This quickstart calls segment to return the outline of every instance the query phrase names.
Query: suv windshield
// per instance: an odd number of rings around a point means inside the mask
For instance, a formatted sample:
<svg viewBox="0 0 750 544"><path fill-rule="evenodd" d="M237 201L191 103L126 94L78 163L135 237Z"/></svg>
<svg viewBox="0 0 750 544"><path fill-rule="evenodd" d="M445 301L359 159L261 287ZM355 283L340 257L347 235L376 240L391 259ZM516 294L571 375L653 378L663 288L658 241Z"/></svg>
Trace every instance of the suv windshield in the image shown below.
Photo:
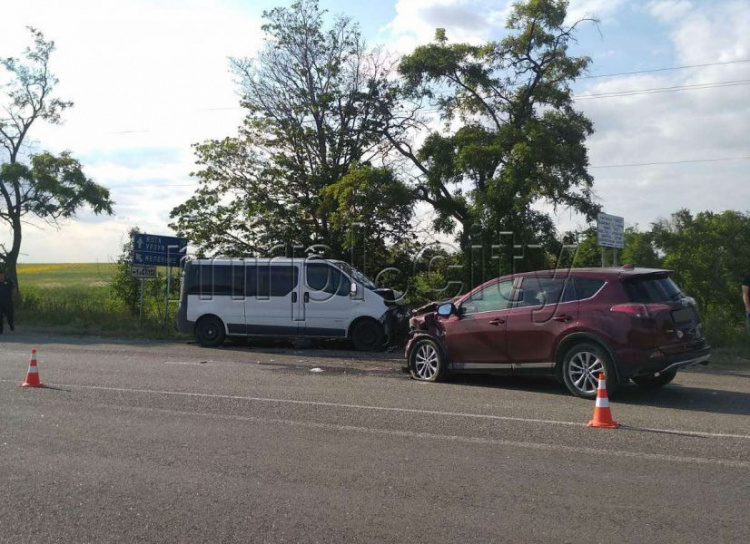
<svg viewBox="0 0 750 544"><path fill-rule="evenodd" d="M679 288L670 277L643 277L625 280L624 287L630 301L637 303L648 303L661 302L679 299L682 294Z"/></svg>

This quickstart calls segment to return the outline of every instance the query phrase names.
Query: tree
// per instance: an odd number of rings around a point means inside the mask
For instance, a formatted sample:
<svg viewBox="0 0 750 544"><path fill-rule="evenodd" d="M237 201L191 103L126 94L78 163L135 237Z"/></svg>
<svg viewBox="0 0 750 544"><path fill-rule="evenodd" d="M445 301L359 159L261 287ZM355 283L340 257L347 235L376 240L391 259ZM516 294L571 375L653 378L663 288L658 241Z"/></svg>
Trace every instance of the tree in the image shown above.
<svg viewBox="0 0 750 544"><path fill-rule="evenodd" d="M578 23L565 25L567 3L559 0L531 0L515 4L506 26L512 33L500 42L490 42L483 45L449 44L445 31L439 28L434 43L419 47L403 59L398 69L402 79L398 88L383 94L382 107L392 113L381 130L390 143L415 168L417 197L432 206L436 213L435 229L456 235L466 255L470 246L480 244L488 257L501 232L513 232L518 243L541 243L550 253L539 252L526 265L536 268L560 249L551 215L537 206L540 202L555 207L568 207L592 219L599 209L592 195L593 178L587 173L588 159L585 140L594 131L591 122L573 107L570 85L588 67L589 58L569 56L568 49ZM413 143L425 125L420 110L426 102L435 108L445 122L443 130L433 130L417 150ZM507 268L513 261L512 250L496 255ZM404 109L403 100L409 100L417 107Z"/></svg>
<svg viewBox="0 0 750 544"><path fill-rule="evenodd" d="M382 54L368 49L357 26L345 17L336 17L328 27L316 0L298 0L289 8L276 8L264 13L266 46L256 58L231 59L232 69L241 84L246 117L237 137L209 141L195 146L199 170L194 174L200 185L193 197L172 211L172 228L191 239L202 251L232 255L267 252L276 245L308 247L319 243L331 247L330 256L344 257L351 246L352 221L368 220L367 241L381 248L384 241L396 243L405 236L411 212L411 194L391 173L370 166L382 156L382 138L375 128L381 124L375 99L383 89L390 64Z"/></svg>
<svg viewBox="0 0 750 544"><path fill-rule="evenodd" d="M741 279L747 272L747 264L750 260L750 215L731 210L719 213L701 212L694 216L690 211L683 209L654 224L652 234L656 249L664 254L663 263L665 267L674 270L676 280L684 292L695 297L704 316L727 323L739 323L744 317L744 306L741 299Z"/></svg>
<svg viewBox="0 0 750 544"><path fill-rule="evenodd" d="M0 147L5 152L0 154L0 219L8 227L12 241L9 246L0 243L0 258L10 279L18 286L16 268L22 242L22 225L28 216L36 217L56 226L60 219L73 217L80 208L87 205L97 214L113 212L108 190L86 177L79 162L67 150L57 155L48 152L30 153L28 139L32 126L38 121L54 124L61 124L61 114L74 103L55 97L53 92L58 80L50 71L49 63L55 42L46 40L41 32L30 28L34 45L25 49L25 61L13 58L0 59L0 65L10 74L10 82L4 89L5 99L0 116Z"/></svg>
<svg viewBox="0 0 750 544"><path fill-rule="evenodd" d="M631 264L638 267L659 268L662 264L653 240L653 235L651 231L642 232L637 225L625 228L624 235L624 248L620 252L618 260L622 264ZM602 260L602 248L598 245L596 228L591 227L581 232L575 233L566 233L566 242L576 246L574 253L575 257L573 267L600 267ZM606 249L606 261L610 267L612 262L612 249Z"/></svg>

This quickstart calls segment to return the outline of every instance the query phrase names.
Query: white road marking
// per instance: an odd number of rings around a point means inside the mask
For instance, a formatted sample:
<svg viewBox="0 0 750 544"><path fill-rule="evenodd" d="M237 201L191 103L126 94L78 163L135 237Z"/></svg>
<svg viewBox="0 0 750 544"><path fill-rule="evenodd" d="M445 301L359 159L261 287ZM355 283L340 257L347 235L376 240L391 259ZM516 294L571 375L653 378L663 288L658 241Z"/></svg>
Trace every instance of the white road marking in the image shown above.
<svg viewBox="0 0 750 544"><path fill-rule="evenodd" d="M138 411L153 411L180 416L195 416L210 419L226 420L268 424L279 424L288 426L386 436L392 436L408 438L461 442L465 443L520 448L545 451L553 451L577 454L636 459L663 462L721 466L732 468L750 468L750 462L664 454L602 449L589 447L488 438L438 434L425 432L375 428L358 426L274 418L211 413L137 406L118 406L118 409L130 409Z"/></svg>
<svg viewBox="0 0 750 544"><path fill-rule="evenodd" d="M586 423L555 420L458 412L453 412L406 408L377 406L301 400L217 394L206 393L143 389L73 384L54 384L60 388L74 388L159 395L164 395L235 400L243 400L253 402L259 402L328 407L402 413L456 417L502 421L545 424L576 427L586 427ZM674 429L646 428L622 425L629 430L655 432L693 437L710 438L725 438L750 440L750 435L722 433L715 433ZM8 380L0 379L0 382L17 383L13 380Z"/></svg>

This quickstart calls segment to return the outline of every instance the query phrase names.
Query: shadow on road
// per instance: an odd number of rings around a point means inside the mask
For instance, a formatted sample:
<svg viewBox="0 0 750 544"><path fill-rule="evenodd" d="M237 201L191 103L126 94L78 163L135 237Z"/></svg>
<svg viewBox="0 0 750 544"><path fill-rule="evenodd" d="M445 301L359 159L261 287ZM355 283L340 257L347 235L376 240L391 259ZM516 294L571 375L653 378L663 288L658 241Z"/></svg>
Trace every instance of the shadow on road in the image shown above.
<svg viewBox="0 0 750 544"><path fill-rule="evenodd" d="M649 391L633 386L626 387L614 400L619 403L682 410L735 415L750 415L750 393L723 390L682 385L674 383L659 390Z"/></svg>
<svg viewBox="0 0 750 544"><path fill-rule="evenodd" d="M619 389L612 399L613 403L647 406L670 409L734 415L750 415L750 393L723 390L706 387L689 386L673 383L656 390L644 390L631 382ZM458 384L466 386L486 387L507 390L515 390L554 395L571 396L566 387L550 377L542 376L506 376L471 374L454 376L448 383Z"/></svg>

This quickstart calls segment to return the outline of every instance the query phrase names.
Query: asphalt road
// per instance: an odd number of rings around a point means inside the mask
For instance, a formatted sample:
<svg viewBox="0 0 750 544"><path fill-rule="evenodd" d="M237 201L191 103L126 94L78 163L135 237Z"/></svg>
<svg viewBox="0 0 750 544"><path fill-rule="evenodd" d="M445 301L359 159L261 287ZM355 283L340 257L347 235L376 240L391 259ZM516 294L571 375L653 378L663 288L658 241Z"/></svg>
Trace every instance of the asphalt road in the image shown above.
<svg viewBox="0 0 750 544"><path fill-rule="evenodd" d="M402 374L400 353L364 356L342 351L232 348L209 350L190 345L7 335L0 342L0 542L208 542L296 543L421 542L430 544L483 542L626 543L749 542L747 508L750 503L750 372L685 372L661 392L645 392L631 385L612 401L614 417L626 426L617 430L586 429L594 403L569 396L561 385L546 379L468 377L444 384L420 384ZM24 378L31 346L38 348L41 378L50 389L22 389L16 386Z"/></svg>

